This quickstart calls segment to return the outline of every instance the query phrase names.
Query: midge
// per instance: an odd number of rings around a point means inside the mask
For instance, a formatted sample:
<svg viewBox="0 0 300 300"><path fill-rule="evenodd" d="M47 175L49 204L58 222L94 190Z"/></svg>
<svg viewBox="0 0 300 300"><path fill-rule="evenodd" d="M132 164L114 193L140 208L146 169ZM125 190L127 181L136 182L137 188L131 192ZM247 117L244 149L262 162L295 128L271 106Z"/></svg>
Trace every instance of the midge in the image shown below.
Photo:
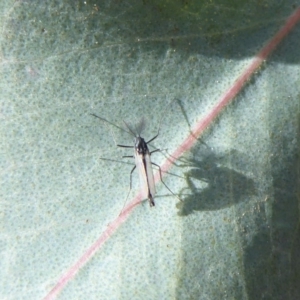
<svg viewBox="0 0 300 300"><path fill-rule="evenodd" d="M144 138L141 137L141 133L145 127L145 121L143 117L134 129L128 124L124 121L125 126L130 131L128 132L103 118L91 113L91 115L100 119L134 136L134 146L130 146L117 144L118 147L127 148L134 148L134 156L123 156L123 158L128 157L135 159L135 165L132 169L130 173L130 191L132 186L132 174L135 169L137 169L139 176L142 194L142 199L148 199L150 207L155 206L154 197L156 193L154 178L153 173L152 165L158 166L161 181L168 190L174 195L174 194L163 181L160 166L152 162L151 161L151 155L155 152L160 151L160 148L150 152L148 146L148 144L155 140L159 136L160 126L158 132L153 138L146 142Z"/></svg>

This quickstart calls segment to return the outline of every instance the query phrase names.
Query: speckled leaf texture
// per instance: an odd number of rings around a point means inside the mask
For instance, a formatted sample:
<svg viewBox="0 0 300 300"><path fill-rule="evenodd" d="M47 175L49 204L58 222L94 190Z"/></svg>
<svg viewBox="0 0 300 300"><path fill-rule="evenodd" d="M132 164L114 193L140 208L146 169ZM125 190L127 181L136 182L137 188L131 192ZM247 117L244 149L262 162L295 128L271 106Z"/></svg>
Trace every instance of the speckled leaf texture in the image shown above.
<svg viewBox="0 0 300 300"><path fill-rule="evenodd" d="M73 1L1 0L0 5L0 101L1 105L0 150L1 175L0 188L1 227L0 232L0 299L126 299L188 299L219 300L300 299L300 203L300 141L300 22L291 30L245 84L233 100L193 143L193 147L183 154L164 177L164 181L177 197L171 194L161 183L157 184L156 206L150 209L147 199L134 208L126 220L116 228L82 265L76 263L121 213L129 189L133 159L121 157L133 155L133 149L117 148L116 144L133 145L133 137L121 130L126 122L136 124L143 116L147 123L142 135L147 141L156 135L160 123L160 134L152 143L151 150L162 149L151 156L154 163L161 165L189 134L196 123L207 116L218 100L232 85L261 49L278 31L298 7L295 1L247 0L163 1L133 0ZM138 173L132 173L132 186L127 203L131 201L139 191ZM74 264L78 269L62 283L61 278ZM101 116L112 124L96 119L91 114ZM50 292L59 284L61 288L55 295Z"/></svg>

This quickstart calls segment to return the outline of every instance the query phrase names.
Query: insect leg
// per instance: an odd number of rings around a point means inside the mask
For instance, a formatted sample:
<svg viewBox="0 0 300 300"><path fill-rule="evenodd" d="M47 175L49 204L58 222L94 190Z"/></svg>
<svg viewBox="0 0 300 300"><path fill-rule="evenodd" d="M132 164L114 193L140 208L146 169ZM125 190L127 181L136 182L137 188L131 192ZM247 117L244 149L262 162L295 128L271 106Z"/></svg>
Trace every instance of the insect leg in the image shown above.
<svg viewBox="0 0 300 300"><path fill-rule="evenodd" d="M135 148L133 146L123 145L117 144L118 147L127 148Z"/></svg>
<svg viewBox="0 0 300 300"><path fill-rule="evenodd" d="M157 149L150 152L150 154L152 154L156 152L161 151L160 149Z"/></svg>
<svg viewBox="0 0 300 300"><path fill-rule="evenodd" d="M146 142L146 144L150 143L158 137L159 133L157 133L153 138Z"/></svg>
<svg viewBox="0 0 300 300"><path fill-rule="evenodd" d="M182 201L178 196L174 194L170 188L166 185L162 178L162 174L160 166L155 163L151 162L151 164L156 165L154 166L158 167L160 176L160 179L161 181L164 185L172 194L174 196L179 200Z"/></svg>
<svg viewBox="0 0 300 300"><path fill-rule="evenodd" d="M136 169L136 164L132 169L130 173L130 191L132 187L132 174L135 169Z"/></svg>
<svg viewBox="0 0 300 300"><path fill-rule="evenodd" d="M173 103L176 98L172 100L166 105L166 108L165 106L164 110L162 114L162 116L159 122L159 125L157 134L151 139L147 142L147 144L151 142L157 138L160 132L162 122L164 115L165 117L165 112L171 103Z"/></svg>
<svg viewBox="0 0 300 300"><path fill-rule="evenodd" d="M128 199L132 186L132 174L133 172L136 168L136 166L134 166L131 171L130 174L130 187L125 200L124 203L124 204L120 213L120 215L121 215Z"/></svg>

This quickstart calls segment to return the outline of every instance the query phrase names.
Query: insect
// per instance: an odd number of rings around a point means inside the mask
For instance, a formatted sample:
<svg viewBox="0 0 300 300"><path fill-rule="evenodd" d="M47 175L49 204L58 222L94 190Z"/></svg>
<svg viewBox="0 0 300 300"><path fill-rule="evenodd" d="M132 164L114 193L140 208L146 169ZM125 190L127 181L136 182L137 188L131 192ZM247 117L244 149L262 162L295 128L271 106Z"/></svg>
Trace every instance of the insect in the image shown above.
<svg viewBox="0 0 300 300"><path fill-rule="evenodd" d="M130 146L117 144L118 147L127 148L134 148L134 156L123 156L123 158L135 158L135 165L132 169L130 173L130 191L132 184L132 174L136 168L138 170L142 194L142 199L148 199L150 207L155 206L154 197L156 193L155 184L153 173L152 165L158 166L161 181L168 190L174 195L174 194L167 186L162 179L162 174L160 166L156 164L151 161L151 155L155 152L160 151L160 149L157 149L150 152L148 146L148 144L155 140L159 136L160 126L156 135L146 142L144 138L141 137L141 133L145 127L145 121L143 117L137 125L136 125L134 129L128 124L124 121L123 121L125 125L129 132L121 128L123 130L128 133L135 137L134 142L134 146ZM100 119L120 129L119 127L103 118L98 116L92 113L91 115Z"/></svg>
<svg viewBox="0 0 300 300"><path fill-rule="evenodd" d="M134 148L134 153L135 165L131 171L130 176L131 177L135 169L138 170L141 188L142 194L142 198L149 200L150 207L155 206L154 197L156 192L154 178L153 174L152 165L153 164L157 166L156 164L151 162L151 154L154 152L159 151L159 149L150 152L147 144L151 142L157 138L158 134L151 139L147 143L140 135L145 126L144 118L141 120L136 127L136 129L134 132L132 129L126 122L124 122L127 128L135 137L134 146L118 145L117 146L125 148ZM131 189L131 181L132 181L130 177L130 189ZM127 157L133 157L131 156L124 156Z"/></svg>

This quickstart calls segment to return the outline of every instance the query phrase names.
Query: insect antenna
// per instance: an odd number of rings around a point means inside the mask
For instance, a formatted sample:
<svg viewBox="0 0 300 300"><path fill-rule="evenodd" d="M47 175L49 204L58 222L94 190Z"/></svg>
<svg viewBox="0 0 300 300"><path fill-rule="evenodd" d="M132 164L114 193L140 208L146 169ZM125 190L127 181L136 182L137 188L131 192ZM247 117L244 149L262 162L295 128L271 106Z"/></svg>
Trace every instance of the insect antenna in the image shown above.
<svg viewBox="0 0 300 300"><path fill-rule="evenodd" d="M103 121L113 126L114 127L115 127L129 134L130 136L131 134L135 135L130 129L130 128L126 126L130 131L131 132L129 132L123 128L109 121L104 118L98 116L98 115L91 113L90 115L94 116L94 117L98 118Z"/></svg>
<svg viewBox="0 0 300 300"><path fill-rule="evenodd" d="M126 127L130 132L130 134L134 136L135 138L137 135L137 134L134 129L133 129L131 125L130 125L126 122L123 120L124 123Z"/></svg>

